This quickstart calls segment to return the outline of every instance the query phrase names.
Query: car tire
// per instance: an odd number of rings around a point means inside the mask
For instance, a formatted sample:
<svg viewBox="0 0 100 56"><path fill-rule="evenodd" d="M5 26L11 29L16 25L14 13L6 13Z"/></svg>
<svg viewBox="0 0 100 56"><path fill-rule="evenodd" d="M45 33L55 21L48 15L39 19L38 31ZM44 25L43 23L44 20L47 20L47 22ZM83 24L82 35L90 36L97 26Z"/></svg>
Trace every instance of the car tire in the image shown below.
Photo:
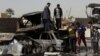
<svg viewBox="0 0 100 56"><path fill-rule="evenodd" d="M54 52L55 50L56 49L52 46L49 46L47 49L48 52Z"/></svg>
<svg viewBox="0 0 100 56"><path fill-rule="evenodd" d="M33 48L33 54L34 54L38 53L36 52L36 48Z"/></svg>
<svg viewBox="0 0 100 56"><path fill-rule="evenodd" d="M42 48L40 47L36 47L38 48L33 48L33 52L34 54L38 53L42 53Z"/></svg>
<svg viewBox="0 0 100 56"><path fill-rule="evenodd" d="M36 49L36 53L41 53L42 51L42 47L37 47Z"/></svg>

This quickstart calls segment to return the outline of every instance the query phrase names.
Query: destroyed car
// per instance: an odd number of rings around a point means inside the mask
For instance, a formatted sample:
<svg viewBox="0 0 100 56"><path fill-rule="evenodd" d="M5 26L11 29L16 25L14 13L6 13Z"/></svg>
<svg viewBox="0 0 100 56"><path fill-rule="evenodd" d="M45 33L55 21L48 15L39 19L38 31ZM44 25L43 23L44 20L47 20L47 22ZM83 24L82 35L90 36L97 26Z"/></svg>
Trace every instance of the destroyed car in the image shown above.
<svg viewBox="0 0 100 56"><path fill-rule="evenodd" d="M13 35L13 39L7 44L4 43L4 44L0 44L0 55L8 55L9 54L15 55L15 56L18 55L19 56L19 55L24 55L25 52L28 52L27 50L34 51L34 52L31 53L29 52L30 54L36 53L36 48L39 47L41 45L37 42L34 41L30 36L25 36L25 35L15 35L15 36ZM28 48L26 49L27 46L29 46L30 48ZM25 51L24 49L26 49ZM3 35L3 34L2 34ZM25 48L24 48L25 47ZM31 48L31 49L30 48ZM35 50L34 50L35 49ZM38 53L38 52L37 53Z"/></svg>
<svg viewBox="0 0 100 56"><path fill-rule="evenodd" d="M17 40L19 39L20 40L26 40L24 39L29 40L28 39L32 41L32 43L34 42L34 44L31 45L35 47L35 48L32 49L36 49L36 46L37 47L41 44L39 44L33 40L32 40L34 36L35 37L38 37L40 34L43 28L43 25L41 23L41 13L43 12L38 11L40 12L34 12L22 15L22 17L20 18L1 18L0 21L0 33L1 31L0 36L0 45L3 46L7 46L15 39L17 38L15 37L18 37ZM1 49L2 51L0 52L4 51L5 48L2 49L1 47ZM11 33L13 34L10 34ZM19 36L20 35L22 36ZM24 35L24 38L23 37ZM28 37L25 37L26 36ZM28 38L29 37L31 38Z"/></svg>
<svg viewBox="0 0 100 56"><path fill-rule="evenodd" d="M57 51L62 51L62 46L63 40L59 39L57 35L53 33L55 32L51 31L50 33L44 33L40 34L40 35L39 39L35 39L33 40L39 43L40 43L41 47L42 47L42 51L46 51L50 52Z"/></svg>
<svg viewBox="0 0 100 56"><path fill-rule="evenodd" d="M47 51L62 51L63 50L62 46L63 48L63 43L64 43L63 39L64 37L67 38L67 33L66 32L62 33L61 32L61 31L55 33L55 32L53 29L54 33L50 33L52 34L50 35L46 33L45 34L43 29L44 27L41 20L41 16L42 12L40 11L36 12L28 13L21 16L23 17L19 18L8 18L0 19L0 32L3 33L13 33L14 35L11 39L7 40L4 40L0 42L0 43L4 43L4 46L6 42L7 44L7 45L12 42L13 39L14 41L14 37L16 39L17 37L17 40L25 40L26 39L27 41L27 38L33 42L32 46L33 46L35 47L31 50L35 51L32 53L39 53ZM66 45L66 46L70 46L68 45L70 44ZM69 43L69 42L70 41L66 42ZM20 35L22 36L19 36Z"/></svg>
<svg viewBox="0 0 100 56"><path fill-rule="evenodd" d="M94 27L100 28L100 4L94 3L90 3L90 4L86 6L86 13L88 18L92 20L91 21Z"/></svg>

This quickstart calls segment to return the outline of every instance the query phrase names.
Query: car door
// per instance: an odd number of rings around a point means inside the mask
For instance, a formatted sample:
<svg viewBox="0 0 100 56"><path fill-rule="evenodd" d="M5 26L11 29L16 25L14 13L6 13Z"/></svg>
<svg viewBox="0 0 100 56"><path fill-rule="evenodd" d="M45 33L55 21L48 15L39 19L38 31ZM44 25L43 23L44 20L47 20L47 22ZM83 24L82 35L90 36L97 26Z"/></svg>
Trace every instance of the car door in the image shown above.
<svg viewBox="0 0 100 56"><path fill-rule="evenodd" d="M45 49L46 51L47 47L48 47L52 45L52 40L49 34L45 33L42 33L40 38L39 39L41 44L44 50Z"/></svg>

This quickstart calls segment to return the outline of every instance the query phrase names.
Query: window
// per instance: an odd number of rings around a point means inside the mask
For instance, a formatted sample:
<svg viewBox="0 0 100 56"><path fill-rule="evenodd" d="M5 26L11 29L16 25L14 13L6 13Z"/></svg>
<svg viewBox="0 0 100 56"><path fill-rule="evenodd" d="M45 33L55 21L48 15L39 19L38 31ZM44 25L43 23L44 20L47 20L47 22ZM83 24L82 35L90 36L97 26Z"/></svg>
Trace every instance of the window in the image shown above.
<svg viewBox="0 0 100 56"><path fill-rule="evenodd" d="M41 37L41 39L46 40L50 40L54 39L52 35L47 33L43 33Z"/></svg>
<svg viewBox="0 0 100 56"><path fill-rule="evenodd" d="M22 18L22 22L24 26L29 27L33 26L32 25L32 23L26 19L24 18Z"/></svg>

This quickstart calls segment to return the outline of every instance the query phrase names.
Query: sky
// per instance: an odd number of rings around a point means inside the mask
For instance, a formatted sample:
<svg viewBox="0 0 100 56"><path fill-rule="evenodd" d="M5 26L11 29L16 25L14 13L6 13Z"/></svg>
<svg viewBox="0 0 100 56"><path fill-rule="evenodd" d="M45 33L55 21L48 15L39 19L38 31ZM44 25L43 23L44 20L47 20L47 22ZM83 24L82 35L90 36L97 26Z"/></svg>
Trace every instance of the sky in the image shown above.
<svg viewBox="0 0 100 56"><path fill-rule="evenodd" d="M100 0L0 0L0 13L6 12L4 11L8 8L12 8L13 9L15 14L14 17L20 17L24 14L31 12L39 11L43 11L44 7L45 7L47 2L50 2L51 4L50 8L52 16L53 16L53 12L55 7L56 7L57 4L61 4L60 5L63 11L63 17L68 17L70 9L71 9L70 16L79 17L86 17L85 10L86 5L88 5L90 3L100 3Z"/></svg>

